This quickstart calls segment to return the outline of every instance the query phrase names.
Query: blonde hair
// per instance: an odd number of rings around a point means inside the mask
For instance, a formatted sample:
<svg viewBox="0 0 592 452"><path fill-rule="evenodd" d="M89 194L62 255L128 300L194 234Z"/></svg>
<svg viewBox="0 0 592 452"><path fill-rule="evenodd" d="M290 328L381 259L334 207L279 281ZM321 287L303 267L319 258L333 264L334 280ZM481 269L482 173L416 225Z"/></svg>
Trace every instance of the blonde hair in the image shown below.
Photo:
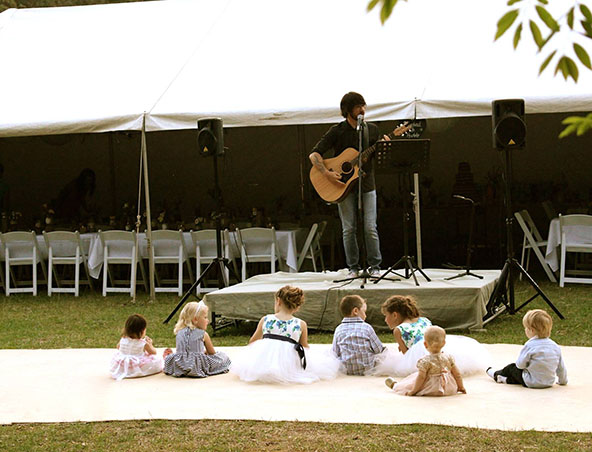
<svg viewBox="0 0 592 452"><path fill-rule="evenodd" d="M343 316L351 316L353 309L356 308L361 309L365 301L361 296L357 295L347 295L342 298L339 306L341 312Z"/></svg>
<svg viewBox="0 0 592 452"><path fill-rule="evenodd" d="M537 337L542 338L546 338L550 336L553 324L553 321L551 317L546 311L539 309L534 309L536 310L531 310L526 313L523 318L523 323L524 327L528 328L536 333Z"/></svg>
<svg viewBox="0 0 592 452"><path fill-rule="evenodd" d="M429 348L438 348L440 349L445 345L446 333L444 329L438 326L430 326L425 330L424 335L424 339Z"/></svg>
<svg viewBox="0 0 592 452"><path fill-rule="evenodd" d="M304 302L304 293L302 289L288 285L281 288L275 293L275 297L280 300L283 305L288 309L294 311L298 309Z"/></svg>
<svg viewBox="0 0 592 452"><path fill-rule="evenodd" d="M415 298L411 296L393 295L384 302L381 307L381 311L383 315L389 314L395 312L401 315L405 319L411 319L419 317L420 313Z"/></svg>
<svg viewBox="0 0 592 452"><path fill-rule="evenodd" d="M175 335L180 331L185 328L195 328L193 321L199 314L202 309L207 309L207 307L203 301L198 302L191 302L187 303L181 312L178 320L174 328L174 333Z"/></svg>

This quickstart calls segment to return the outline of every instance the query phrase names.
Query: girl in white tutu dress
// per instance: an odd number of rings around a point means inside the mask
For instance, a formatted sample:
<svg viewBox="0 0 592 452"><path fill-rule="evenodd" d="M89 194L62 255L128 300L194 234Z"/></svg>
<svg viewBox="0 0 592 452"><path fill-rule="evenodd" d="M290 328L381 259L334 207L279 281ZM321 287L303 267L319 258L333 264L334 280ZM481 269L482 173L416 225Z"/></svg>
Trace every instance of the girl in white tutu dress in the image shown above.
<svg viewBox="0 0 592 452"><path fill-rule="evenodd" d="M146 320L142 315L136 314L132 314L126 321L122 335L117 347L118 350L111 360L110 371L112 378L119 380L126 378L132 378L145 376L158 373L163 370L163 359L156 354L157 352L153 345L150 337L146 336Z"/></svg>
<svg viewBox="0 0 592 452"><path fill-rule="evenodd" d="M406 376L416 371L416 365L419 359L429 354L424 344L424 334L427 328L432 325L430 320L425 317L421 317L415 299L410 296L395 295L390 297L383 303L381 310L388 326L392 329L395 341L398 346L398 351L390 347L379 357L379 363L375 368L373 375L385 375ZM463 376L479 372L487 368L491 360L489 353L480 343L469 337L454 335L449 335L443 351L453 356L457 366Z"/></svg>
<svg viewBox="0 0 592 452"><path fill-rule="evenodd" d="M300 288L284 286L275 293L275 313L262 317L247 347L232 361L230 372L235 374L242 380L248 382L282 383L286 384L295 383L309 384L324 379L331 379L336 377L341 363L328 351L324 353L308 348L307 323L293 315L304 302L304 294Z"/></svg>
<svg viewBox="0 0 592 452"><path fill-rule="evenodd" d="M452 356L441 351L446 341L446 335L445 330L437 326L430 326L425 330L424 339L424 344L429 353L417 362L418 371L406 377L398 384L391 376L385 380L385 384L391 388L398 394L412 396L442 396L453 395L459 392L466 394L462 378Z"/></svg>

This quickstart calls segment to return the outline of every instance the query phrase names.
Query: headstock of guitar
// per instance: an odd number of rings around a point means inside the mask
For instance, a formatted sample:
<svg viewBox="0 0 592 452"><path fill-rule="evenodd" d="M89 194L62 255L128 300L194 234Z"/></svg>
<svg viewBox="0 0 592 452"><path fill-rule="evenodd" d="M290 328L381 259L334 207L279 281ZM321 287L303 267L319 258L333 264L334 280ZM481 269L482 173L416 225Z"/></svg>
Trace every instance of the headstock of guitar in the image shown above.
<svg viewBox="0 0 592 452"><path fill-rule="evenodd" d="M409 119L411 120L406 120L400 123L397 127L397 129L402 126L408 129L402 134L397 136L397 138L420 138L426 128L427 124L426 119L413 119L415 120Z"/></svg>

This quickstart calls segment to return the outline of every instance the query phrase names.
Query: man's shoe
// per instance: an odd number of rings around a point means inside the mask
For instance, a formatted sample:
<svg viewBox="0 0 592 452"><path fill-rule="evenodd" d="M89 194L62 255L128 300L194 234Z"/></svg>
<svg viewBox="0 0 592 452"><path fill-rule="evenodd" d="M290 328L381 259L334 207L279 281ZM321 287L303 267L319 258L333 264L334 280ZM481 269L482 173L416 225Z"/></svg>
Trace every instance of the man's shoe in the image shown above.
<svg viewBox="0 0 592 452"><path fill-rule="evenodd" d="M358 277L359 270L349 270L347 277L350 278L354 278Z"/></svg>
<svg viewBox="0 0 592 452"><path fill-rule="evenodd" d="M381 276L381 272L380 268L371 268L369 271L370 276L373 277L379 277Z"/></svg>

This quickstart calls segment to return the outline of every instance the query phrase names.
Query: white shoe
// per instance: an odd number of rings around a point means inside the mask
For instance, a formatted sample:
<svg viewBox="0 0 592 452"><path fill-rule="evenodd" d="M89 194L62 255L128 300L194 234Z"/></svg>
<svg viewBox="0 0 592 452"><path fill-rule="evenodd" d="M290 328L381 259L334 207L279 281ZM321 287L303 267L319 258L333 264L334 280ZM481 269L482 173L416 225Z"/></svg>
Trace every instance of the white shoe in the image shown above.
<svg viewBox="0 0 592 452"><path fill-rule="evenodd" d="M385 385L389 387L390 389L394 389L393 388L396 383L395 379L391 377L389 377L385 379Z"/></svg>

